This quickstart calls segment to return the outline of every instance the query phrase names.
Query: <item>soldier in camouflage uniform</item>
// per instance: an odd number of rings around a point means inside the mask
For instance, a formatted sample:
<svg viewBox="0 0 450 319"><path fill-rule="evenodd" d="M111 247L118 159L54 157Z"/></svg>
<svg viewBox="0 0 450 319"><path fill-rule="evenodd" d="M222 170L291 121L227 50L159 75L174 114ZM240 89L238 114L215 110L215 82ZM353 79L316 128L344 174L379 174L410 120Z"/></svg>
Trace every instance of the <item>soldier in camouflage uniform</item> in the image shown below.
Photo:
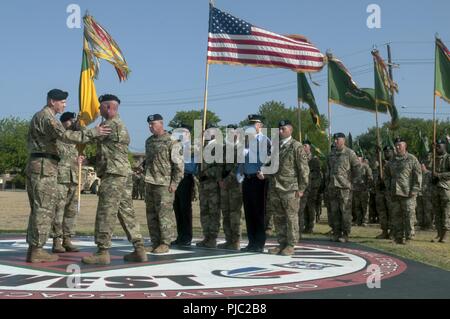
<svg viewBox="0 0 450 319"><path fill-rule="evenodd" d="M27 239L29 246L26 262L50 262L58 260L58 256L50 254L42 249L48 238L55 212L57 200L57 182L59 157L57 147L57 140L69 143L85 143L98 136L110 134L110 129L102 126L77 132L69 130L65 130L61 123L55 119L55 115L63 113L68 93L57 89L53 89L47 93L47 104L42 110L35 114L31 120L27 139L29 155L26 171L27 181L27 189L31 210L28 224Z"/></svg>
<svg viewBox="0 0 450 319"><path fill-rule="evenodd" d="M300 202L299 217L299 238L301 238L302 231L303 232L308 234L313 232L314 224L316 219L317 211L317 205L318 195L322 180L322 176L320 164L320 160L312 154L311 149L311 142L306 139L303 143L303 148L308 159L309 173L309 177L308 186L303 195Z"/></svg>
<svg viewBox="0 0 450 319"><path fill-rule="evenodd" d="M98 139L96 158L96 174L101 178L101 182L98 193L99 198L96 215L95 228L95 242L98 248L96 253L82 258L82 262L88 264L100 264L105 265L110 263L109 251L114 228L118 217L121 225L126 234L128 239L134 245L134 251L124 256L124 261L137 262L146 262L147 258L143 238L140 232L140 226L135 214L132 197L132 171L128 156L128 146L130 142L130 137L126 127L118 113L120 102L117 96L106 94L99 97L101 116L106 119L105 124L113 130L109 136Z"/></svg>
<svg viewBox="0 0 450 319"><path fill-rule="evenodd" d="M299 206L309 181L309 174L308 157L302 146L302 144L292 138L293 127L289 120L281 120L279 124L280 147L279 154L272 154L273 157L278 155L279 165L278 171L275 174L267 175L269 179L268 200L267 210L272 212L279 245L278 247L270 248L268 253L289 256L294 253L294 247L299 238L298 219ZM257 178L264 179L265 175L260 171Z"/></svg>
<svg viewBox="0 0 450 319"><path fill-rule="evenodd" d="M82 161L85 157L79 156L75 144L64 143L58 140L57 143L58 155L60 158L58 165L58 186L58 199L55 217L52 224L52 229L53 245L52 250L54 253L77 252L80 250L71 243L71 237L75 235L75 231L78 203L78 161ZM70 129L75 121L76 114L71 112L64 112L60 118L61 123L65 129Z"/></svg>
<svg viewBox="0 0 450 319"><path fill-rule="evenodd" d="M436 143L436 150L437 154L436 158L435 171L433 174L433 183L432 200L435 212L435 222L437 233L436 239L438 242L445 243L447 239L447 234L450 229L450 155L446 151L446 144L445 140L438 140Z"/></svg>
<svg viewBox="0 0 450 319"><path fill-rule="evenodd" d="M216 141L217 129L211 125L207 125L208 130L205 133L205 140L207 144L204 149L203 156L203 164L200 169L199 174L199 190L200 212L200 218L204 239L195 245L199 247L216 248L217 244L217 239L220 228L220 191L219 182L222 178L222 164L214 160L206 162L204 157L208 153L215 157L215 150L222 147L222 145Z"/></svg>
<svg viewBox="0 0 450 319"><path fill-rule="evenodd" d="M380 167L378 164L377 173L377 178L374 179L376 195L375 199L376 201L376 208L379 216L380 226L382 233L376 236L377 239L388 239L393 236L392 219L391 194L389 190L386 187L384 180L384 176L382 177L380 173ZM385 146L383 149L384 159L382 162L383 168L382 166L383 172L388 162L394 158L394 149L390 146Z"/></svg>
<svg viewBox="0 0 450 319"><path fill-rule="evenodd" d="M352 195L351 191L352 181L360 177L360 164L354 151L345 146L345 134L341 133L334 133L335 149L330 155L328 159L329 179L328 184L328 194L330 202L331 214L333 229L333 234L332 241L347 242L351 231L352 211Z"/></svg>
<svg viewBox="0 0 450 319"><path fill-rule="evenodd" d="M394 241L399 244L405 244L405 240L409 240L413 238L415 234L414 227L415 217L416 199L417 195L421 188L422 180L422 173L419 161L415 156L407 152L407 145L404 139L400 138L395 139L396 156L386 165L385 174L385 183L387 191L391 193L392 223Z"/></svg>
<svg viewBox="0 0 450 319"><path fill-rule="evenodd" d="M370 188L369 195L369 223L376 224L374 223L379 223L378 213L376 207L376 183L378 176L378 164L379 163L375 162L371 164L367 163L371 166L372 173L373 187Z"/></svg>
<svg viewBox="0 0 450 319"><path fill-rule="evenodd" d="M146 200L146 210L148 227L152 243L152 247L148 250L156 254L165 253L169 252L170 245L174 237L175 228L175 216L173 208L173 204L176 190L184 175L184 169L183 152L181 143L164 130L163 119L160 114L149 115L148 120L150 130L153 135L146 140L145 178Z"/></svg>
<svg viewBox="0 0 450 319"><path fill-rule="evenodd" d="M417 197L416 217L417 221L417 225L423 230L431 230L433 223L434 216L433 212L432 193L433 188L432 185L432 173L427 164L423 163L421 164L422 176L422 187Z"/></svg>
<svg viewBox="0 0 450 319"><path fill-rule="evenodd" d="M235 125L228 125L226 145L224 147L224 161L222 165L222 177L219 182L220 190L220 204L222 212L223 222L223 227L226 242L218 245L217 247L225 249L240 250L240 245L241 225L242 207L243 206L241 184L237 181L238 158L238 151L244 147L239 142L239 137L236 132L237 126ZM227 150L234 152L233 153L233 161L229 162L227 160Z"/></svg>
<svg viewBox="0 0 450 319"><path fill-rule="evenodd" d="M373 181L372 171L368 164L364 162L362 154L358 153L358 159L360 163L360 174L359 178L353 181L353 190L352 207L354 211L353 213L356 217L356 222L358 226L367 226L367 219L369 204L369 191L372 187Z"/></svg>

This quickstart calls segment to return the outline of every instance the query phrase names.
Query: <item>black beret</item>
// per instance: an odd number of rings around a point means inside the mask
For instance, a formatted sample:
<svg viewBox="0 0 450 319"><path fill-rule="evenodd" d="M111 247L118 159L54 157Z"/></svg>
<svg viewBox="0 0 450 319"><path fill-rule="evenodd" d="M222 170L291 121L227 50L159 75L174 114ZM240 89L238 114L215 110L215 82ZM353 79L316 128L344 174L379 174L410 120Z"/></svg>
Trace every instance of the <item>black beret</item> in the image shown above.
<svg viewBox="0 0 450 319"><path fill-rule="evenodd" d="M265 118L260 115L256 114L250 114L252 115L248 115L248 120L251 122L258 122L262 123L264 119Z"/></svg>
<svg viewBox="0 0 450 319"><path fill-rule="evenodd" d="M47 98L57 101L63 100L67 99L68 95L68 92L63 91L59 89L51 89L47 94Z"/></svg>
<svg viewBox="0 0 450 319"><path fill-rule="evenodd" d="M404 138L400 137L396 137L394 141L394 144L402 142L406 142L406 140Z"/></svg>
<svg viewBox="0 0 450 319"><path fill-rule="evenodd" d="M344 133L336 133L333 135L333 139L341 138L345 138L346 137Z"/></svg>
<svg viewBox="0 0 450 319"><path fill-rule="evenodd" d="M303 144L306 144L311 145L311 141L307 140L305 140L304 139Z"/></svg>
<svg viewBox="0 0 450 319"><path fill-rule="evenodd" d="M239 127L235 124L230 124L226 126L228 127L227 128L233 129L237 129Z"/></svg>
<svg viewBox="0 0 450 319"><path fill-rule="evenodd" d="M110 101L115 101L120 104L121 103L120 99L116 96L111 94L103 94L105 95L101 95L98 100L99 100L100 103Z"/></svg>
<svg viewBox="0 0 450 319"><path fill-rule="evenodd" d="M444 139L437 139L436 142L436 144L447 144L447 141Z"/></svg>
<svg viewBox="0 0 450 319"><path fill-rule="evenodd" d="M207 123L206 125L206 129L215 128L217 128L217 125L211 123Z"/></svg>
<svg viewBox="0 0 450 319"><path fill-rule="evenodd" d="M153 121L156 121L163 120L163 117L159 114L152 114L154 115L149 115L147 119L148 124L149 123Z"/></svg>
<svg viewBox="0 0 450 319"><path fill-rule="evenodd" d="M394 148L390 145L386 145L383 149L383 151L392 150L394 150Z"/></svg>
<svg viewBox="0 0 450 319"><path fill-rule="evenodd" d="M73 119L77 118L76 117L76 113L70 112L67 112L63 113L60 117L60 121L63 122Z"/></svg>
<svg viewBox="0 0 450 319"><path fill-rule="evenodd" d="M283 120L279 121L278 126L279 128L283 126L290 125L292 125L290 121L286 119L287 120Z"/></svg>

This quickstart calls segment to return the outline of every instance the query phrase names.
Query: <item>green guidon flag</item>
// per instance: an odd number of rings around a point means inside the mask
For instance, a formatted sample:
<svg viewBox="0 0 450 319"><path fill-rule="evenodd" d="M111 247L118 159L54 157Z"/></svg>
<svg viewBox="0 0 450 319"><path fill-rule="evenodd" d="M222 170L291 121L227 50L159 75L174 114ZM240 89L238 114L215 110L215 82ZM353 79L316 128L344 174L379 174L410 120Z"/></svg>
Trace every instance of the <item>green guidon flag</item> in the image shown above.
<svg viewBox="0 0 450 319"><path fill-rule="evenodd" d="M374 89L366 88L360 89L353 80L351 75L341 61L335 58L330 54L328 57L328 78L329 100L330 102L352 108L359 109L364 111L375 112L375 93ZM387 113L387 108L382 105L378 107L378 112Z"/></svg>
<svg viewBox="0 0 450 319"><path fill-rule="evenodd" d="M449 103L450 103L450 52L444 44L440 39L436 38L435 64L435 94L443 99Z"/></svg>
<svg viewBox="0 0 450 319"><path fill-rule="evenodd" d="M320 120L318 108L313 94L310 86L308 82L304 73L297 73L297 74L298 101L308 104L313 123L320 129Z"/></svg>

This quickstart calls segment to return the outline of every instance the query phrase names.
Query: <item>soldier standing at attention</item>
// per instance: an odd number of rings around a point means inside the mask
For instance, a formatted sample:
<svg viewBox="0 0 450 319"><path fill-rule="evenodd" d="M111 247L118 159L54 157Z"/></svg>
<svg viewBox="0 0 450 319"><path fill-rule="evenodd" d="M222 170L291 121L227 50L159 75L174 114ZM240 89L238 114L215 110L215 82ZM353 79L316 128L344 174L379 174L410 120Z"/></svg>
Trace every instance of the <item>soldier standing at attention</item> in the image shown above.
<svg viewBox="0 0 450 319"><path fill-rule="evenodd" d="M359 178L360 172L360 164L354 151L345 146L345 134L337 132L334 136L335 151L331 153L328 159L329 178L328 187L328 194L330 202L331 213L333 229L333 234L332 241L347 242L351 231L352 213L352 194L351 189L353 180Z"/></svg>
<svg viewBox="0 0 450 319"><path fill-rule="evenodd" d="M443 243L445 243L447 239L447 233L450 228L450 155L446 151L446 144L445 140L438 140L436 143L436 150L437 154L436 159L436 171L433 175L433 200L432 200L435 212L435 221L437 233L436 241Z"/></svg>
<svg viewBox="0 0 450 319"><path fill-rule="evenodd" d="M259 115L249 115L247 120L252 124L256 134L249 139L249 144L245 151L245 162L242 166L243 172L245 177L242 186L244 210L248 240L249 242L247 247L241 249L242 251L257 252L263 252L266 239L266 230L269 230L271 216L266 214L267 181L259 179L257 174L270 155L271 145L269 138L262 133L263 123L263 117Z"/></svg>
<svg viewBox="0 0 450 319"><path fill-rule="evenodd" d="M416 198L421 188L422 180L422 173L419 161L415 156L407 152L407 145L404 139L398 137L395 140L396 156L386 165L385 176L386 189L391 193L392 221L393 234L395 243L401 244L405 244L405 240L411 240L415 234L414 228L416 201Z"/></svg>
<svg viewBox="0 0 450 319"><path fill-rule="evenodd" d="M372 171L369 165L365 163L362 154L358 152L358 160L360 163L360 171L361 173L358 179L355 179L353 183L353 204L354 214L356 217L356 224L363 227L367 226L368 220L369 196L369 191L373 184L373 178Z"/></svg>
<svg viewBox="0 0 450 319"><path fill-rule="evenodd" d="M57 140L69 143L85 143L97 136L108 135L111 131L109 127L99 126L79 132L64 129L61 123L55 119L55 115L63 113L66 105L68 93L58 89L53 89L47 93L47 103L42 110L36 113L31 120L27 139L29 156L26 168L26 177L27 189L31 210L28 224L27 239L29 246L26 260L31 263L42 262L52 262L58 260L58 256L48 253L42 248L47 241L55 213L57 198L57 181L59 157L57 147Z"/></svg>
<svg viewBox="0 0 450 319"><path fill-rule="evenodd" d="M291 138L293 128L289 120L281 120L279 124L280 147L279 154L279 166L278 171L274 174L268 175L269 180L268 201L267 210L273 214L275 229L278 239L279 246L269 249L269 254L278 254L286 256L291 256L294 252L294 247L298 240L299 235L298 222L298 215L300 202L305 191L308 185L309 175L308 157L303 148L301 143ZM258 172L258 178L264 180L265 176L262 172Z"/></svg>
<svg viewBox="0 0 450 319"><path fill-rule="evenodd" d="M137 262L147 262L147 257L142 236L140 232L140 225L136 218L132 198L132 190L133 186L131 166L128 157L128 146L130 142L129 132L117 112L121 101L117 96L106 94L99 97L101 116L106 120L105 124L113 130L109 136L98 139L96 156L97 160L96 165L97 176L101 177L101 182L98 193L99 198L96 215L95 228L95 242L98 248L96 253L82 258L82 262L88 264L98 264L105 265L110 263L110 257L109 253L114 227L118 218L129 240L134 245L134 251L124 256L124 261Z"/></svg>
<svg viewBox="0 0 450 319"><path fill-rule="evenodd" d="M216 248L217 244L217 239L220 229L220 189L218 183L222 177L221 163L219 163L214 160L206 162L205 157L206 149L211 149L211 156L215 156L215 150L223 145L218 145L216 139L217 129L215 126L207 124L208 129L205 133L205 141L207 144L204 149L203 156L203 165L199 172L199 190L200 212L200 218L204 239L196 244L197 247Z"/></svg>
<svg viewBox="0 0 450 319"><path fill-rule="evenodd" d="M184 164L181 143L177 140L173 140L171 135L164 130L163 119L160 114L154 114L148 116L147 120L150 130L153 135L146 140L145 178L146 186L145 185L146 197L145 195L147 221L149 232L151 238L152 246L149 251L157 254L169 252L169 248L174 236L175 217L173 207L176 189L183 178L184 170Z"/></svg>
<svg viewBox="0 0 450 319"><path fill-rule="evenodd" d="M198 163L195 162L195 159L190 149L191 137L190 131L192 128L187 125L183 124L179 127L183 129L183 137L181 141L183 143L184 165L184 176L177 188L173 204L176 220L177 236L176 240L172 241L171 245L190 246L193 237L192 220L192 201L195 196L195 182L194 177L197 173L198 169Z"/></svg>
<svg viewBox="0 0 450 319"><path fill-rule="evenodd" d="M57 140L58 155L60 158L58 165L58 175L57 179L58 199L55 217L52 224L52 229L53 245L52 252L56 253L73 252L77 252L80 250L71 243L71 237L75 235L75 231L78 203L78 163L84 160L84 156L78 156L78 152L75 144L64 143L64 142ZM70 129L75 122L76 114L71 112L66 112L61 115L60 120L65 129Z"/></svg>
<svg viewBox="0 0 450 319"><path fill-rule="evenodd" d="M244 147L239 142L239 137L236 132L237 128L237 125L227 125L227 136L226 143L224 146L224 161L222 167L221 181L219 181L220 191L220 204L222 212L223 222L223 228L225 235L226 242L218 245L217 248L239 250L240 248L241 223L242 207L242 197L241 184L237 181L238 155L239 149ZM227 162L227 157L230 158L228 152L230 152L233 151L232 162Z"/></svg>
<svg viewBox="0 0 450 319"><path fill-rule="evenodd" d="M381 174L380 165L378 165L377 172L377 177L375 180L376 198L375 196L376 203L376 207L379 217L380 225L382 233L376 236L377 239L389 239L393 235L392 228L392 218L391 195L390 191L386 187L384 180L384 175L382 178ZM383 149L384 158L383 163L383 172L389 161L391 161L394 157L394 149L390 146L385 146Z"/></svg>
<svg viewBox="0 0 450 319"><path fill-rule="evenodd" d="M301 238L302 232L309 234L313 232L313 230L317 214L317 206L318 195L322 180L322 176L320 164L320 160L312 154L311 149L311 142L306 139L303 143L303 148L308 159L309 173L309 179L308 186L303 195L300 202L299 217L299 237Z"/></svg>

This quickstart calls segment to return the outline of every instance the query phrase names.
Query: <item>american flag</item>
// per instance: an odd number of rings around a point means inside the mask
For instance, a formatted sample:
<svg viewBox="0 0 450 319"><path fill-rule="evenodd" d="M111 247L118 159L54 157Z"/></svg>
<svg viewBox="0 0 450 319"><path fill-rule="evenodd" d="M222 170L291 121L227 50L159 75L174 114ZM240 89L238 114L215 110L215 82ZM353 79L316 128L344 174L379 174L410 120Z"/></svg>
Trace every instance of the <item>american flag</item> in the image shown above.
<svg viewBox="0 0 450 319"><path fill-rule="evenodd" d="M237 18L210 5L209 35L208 38L208 50L207 55L209 64L234 64L267 67L287 68L297 72L318 72L323 68L325 59L323 54L303 37L299 36L283 36L257 27L241 19Z"/></svg>

